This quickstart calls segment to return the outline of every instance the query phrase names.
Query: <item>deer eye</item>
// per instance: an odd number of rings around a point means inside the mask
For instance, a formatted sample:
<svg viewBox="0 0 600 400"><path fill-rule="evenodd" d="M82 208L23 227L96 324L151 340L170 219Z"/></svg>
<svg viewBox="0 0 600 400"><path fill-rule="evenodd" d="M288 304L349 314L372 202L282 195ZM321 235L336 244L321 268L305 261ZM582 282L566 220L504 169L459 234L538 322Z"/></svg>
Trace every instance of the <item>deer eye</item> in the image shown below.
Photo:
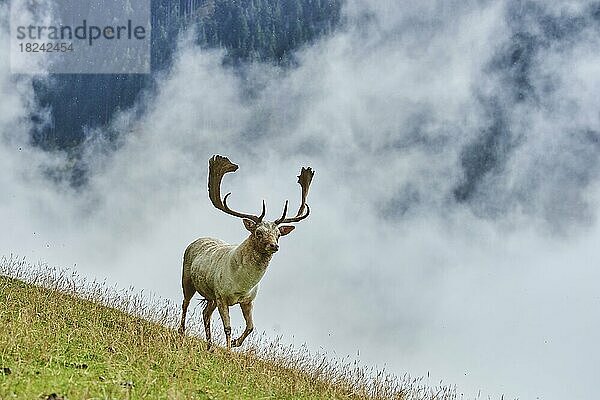
<svg viewBox="0 0 600 400"><path fill-rule="evenodd" d="M255 233L258 238L262 238L263 236L263 232L261 231L256 231L256 233Z"/></svg>

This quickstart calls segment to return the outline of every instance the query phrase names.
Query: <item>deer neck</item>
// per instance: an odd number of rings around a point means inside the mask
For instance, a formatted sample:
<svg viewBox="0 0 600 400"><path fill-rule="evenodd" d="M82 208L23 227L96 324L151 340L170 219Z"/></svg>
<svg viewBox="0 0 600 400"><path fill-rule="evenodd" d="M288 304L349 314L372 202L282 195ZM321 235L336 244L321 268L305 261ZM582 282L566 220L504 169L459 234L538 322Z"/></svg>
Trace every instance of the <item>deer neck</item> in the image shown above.
<svg viewBox="0 0 600 400"><path fill-rule="evenodd" d="M251 237L249 237L236 248L235 253L236 264L238 265L234 272L238 277L238 282L248 290L257 285L264 274L272 258L272 254L261 251L257 247Z"/></svg>
<svg viewBox="0 0 600 400"><path fill-rule="evenodd" d="M265 269L268 265L272 257L272 253L265 252L263 248L262 250L251 237L249 237L239 245L237 250L242 266L254 268L259 269Z"/></svg>

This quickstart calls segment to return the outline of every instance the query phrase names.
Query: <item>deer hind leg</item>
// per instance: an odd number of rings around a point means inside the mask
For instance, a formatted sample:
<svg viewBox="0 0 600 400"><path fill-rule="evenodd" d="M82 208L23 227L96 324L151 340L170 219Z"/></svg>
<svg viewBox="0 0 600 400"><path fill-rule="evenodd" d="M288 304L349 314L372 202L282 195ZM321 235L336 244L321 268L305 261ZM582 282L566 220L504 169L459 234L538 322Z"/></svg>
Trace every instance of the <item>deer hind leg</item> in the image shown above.
<svg viewBox="0 0 600 400"><path fill-rule="evenodd" d="M246 327L244 331L241 336L233 341L232 346L237 347L241 346L243 342L246 338L254 329L252 315L252 309L253 305L252 301L247 303L240 303L240 307L242 311L243 316L246 322Z"/></svg>
<svg viewBox="0 0 600 400"><path fill-rule="evenodd" d="M211 351L212 345L211 332L210 325L211 321L211 317L216 307L216 301L212 300L208 300L203 310L203 321L204 325L207 344L207 350Z"/></svg>
<svg viewBox="0 0 600 400"><path fill-rule="evenodd" d="M182 306L182 315L179 330L179 334L183 335L185 331L185 323L187 310L189 306L191 299L195 293L195 290L191 281L191 279L185 277L182 279L182 283L184 298Z"/></svg>
<svg viewBox="0 0 600 400"><path fill-rule="evenodd" d="M217 305L223 324L225 334L226 338L227 350L231 350L231 326L229 312L229 306L225 301L221 300L217 300Z"/></svg>

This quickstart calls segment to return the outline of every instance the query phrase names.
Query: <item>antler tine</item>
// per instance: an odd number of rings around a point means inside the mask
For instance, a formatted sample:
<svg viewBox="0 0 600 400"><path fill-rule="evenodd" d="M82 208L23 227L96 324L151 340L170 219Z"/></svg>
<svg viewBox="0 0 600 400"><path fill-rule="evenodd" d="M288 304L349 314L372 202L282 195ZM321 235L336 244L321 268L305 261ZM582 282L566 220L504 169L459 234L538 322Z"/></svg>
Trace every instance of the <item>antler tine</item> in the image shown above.
<svg viewBox="0 0 600 400"><path fill-rule="evenodd" d="M298 183L300 184L302 192L301 193L301 204L297 213L295 217L291 218L285 218L285 212L281 219L276 221L277 224L285 223L298 222L306 218L310 213L310 209L306 201L312 179L314 175L314 171L309 167L303 167L299 176L298 177ZM287 211L287 200L286 205L284 211ZM306 207L306 213L303 212Z"/></svg>
<svg viewBox="0 0 600 400"><path fill-rule="evenodd" d="M238 165L234 164L226 157L215 155L209 160L209 168L208 185L209 197L213 205L218 209L228 214L241 218L247 218L257 223L261 222L265 215L266 211L265 201L262 202L262 214L259 216L238 212L231 209L227 206L227 199L231 192L229 193L221 200L220 191L221 182L223 177L226 173L234 172L238 169Z"/></svg>
<svg viewBox="0 0 600 400"><path fill-rule="evenodd" d="M291 223L298 222L308 217L310 213L310 208L307 203L306 205L305 203L306 213L302 215L299 214L292 218L287 218L280 222L281 223Z"/></svg>
<svg viewBox="0 0 600 400"><path fill-rule="evenodd" d="M266 213L266 204L264 198L262 201L262 211L260 216L259 217L259 221L262 221Z"/></svg>
<svg viewBox="0 0 600 400"><path fill-rule="evenodd" d="M288 206L289 201L287 200L286 200L282 216L274 222L277 225L281 223L285 220L286 214L287 214Z"/></svg>

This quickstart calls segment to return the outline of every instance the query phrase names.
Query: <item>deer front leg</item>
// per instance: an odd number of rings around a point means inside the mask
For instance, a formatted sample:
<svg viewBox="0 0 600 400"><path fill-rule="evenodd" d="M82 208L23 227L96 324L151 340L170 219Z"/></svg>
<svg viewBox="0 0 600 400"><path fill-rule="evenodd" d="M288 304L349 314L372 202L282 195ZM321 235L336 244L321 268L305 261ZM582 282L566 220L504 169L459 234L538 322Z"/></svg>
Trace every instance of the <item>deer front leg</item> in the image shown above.
<svg viewBox="0 0 600 400"><path fill-rule="evenodd" d="M216 307L216 301L212 300L208 300L203 310L203 320L205 331L206 338L207 342L207 350L210 351L212 347L211 332L210 328L211 316L214 311Z"/></svg>
<svg viewBox="0 0 600 400"><path fill-rule="evenodd" d="M243 342L246 338L254 329L252 315L252 310L253 304L251 301L247 303L240 303L240 307L242 311L246 324L246 327L242 335L237 339L233 341L232 346L237 347L241 346Z"/></svg>
<svg viewBox="0 0 600 400"><path fill-rule="evenodd" d="M231 328L229 312L229 306L225 301L221 300L217 300L217 306L223 323L224 331L226 336L227 350L231 350Z"/></svg>

